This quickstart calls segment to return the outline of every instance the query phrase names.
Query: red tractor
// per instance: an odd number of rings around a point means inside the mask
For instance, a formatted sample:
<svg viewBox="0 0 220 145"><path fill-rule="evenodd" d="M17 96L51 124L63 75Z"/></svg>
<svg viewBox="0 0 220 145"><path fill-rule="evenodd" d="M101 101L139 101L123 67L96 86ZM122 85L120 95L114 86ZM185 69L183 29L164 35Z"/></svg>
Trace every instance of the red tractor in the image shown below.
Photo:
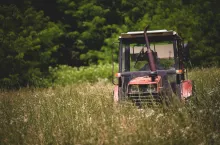
<svg viewBox="0 0 220 145"><path fill-rule="evenodd" d="M193 85L191 80L187 80L187 68L184 67L184 64L188 61L189 57L189 50L187 46L186 47L183 40L175 31L161 30L147 31L148 25L144 31L140 31L123 33L119 36L119 72L115 74L116 78L112 81L115 85L114 92L114 101L119 102L125 100L132 100L133 103L139 104L144 102L149 103L161 103L165 98L173 96L177 96L181 100L185 100L191 96L192 96ZM117 83L114 82L117 80Z"/></svg>

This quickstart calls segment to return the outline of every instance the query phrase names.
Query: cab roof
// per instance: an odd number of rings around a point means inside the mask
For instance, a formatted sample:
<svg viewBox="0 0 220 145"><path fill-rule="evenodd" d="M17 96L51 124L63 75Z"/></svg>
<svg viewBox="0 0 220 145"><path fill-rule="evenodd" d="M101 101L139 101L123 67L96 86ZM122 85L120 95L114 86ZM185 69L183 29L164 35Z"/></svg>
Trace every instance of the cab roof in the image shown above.
<svg viewBox="0 0 220 145"><path fill-rule="evenodd" d="M177 34L178 33L172 30L168 30L164 29L162 30L155 30L147 31L147 35L150 42L154 42L167 41L171 41L175 39L175 38L177 39L181 39L181 37ZM119 35L119 40L121 40L126 43L146 43L145 40L144 35L144 31L132 31L134 32L121 33L120 37Z"/></svg>

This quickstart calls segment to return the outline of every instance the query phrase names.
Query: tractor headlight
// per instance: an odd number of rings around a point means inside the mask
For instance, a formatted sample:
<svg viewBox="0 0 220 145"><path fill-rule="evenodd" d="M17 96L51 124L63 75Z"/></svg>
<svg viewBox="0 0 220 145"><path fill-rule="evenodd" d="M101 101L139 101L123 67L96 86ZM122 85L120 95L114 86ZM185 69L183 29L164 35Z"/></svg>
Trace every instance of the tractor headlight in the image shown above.
<svg viewBox="0 0 220 145"><path fill-rule="evenodd" d="M157 92L157 85L155 84L151 84L147 85L147 91L148 93L152 93Z"/></svg>
<svg viewBox="0 0 220 145"><path fill-rule="evenodd" d="M129 92L132 93L153 93L157 92L157 85L155 84L145 84L143 85L130 85L129 88Z"/></svg>
<svg viewBox="0 0 220 145"><path fill-rule="evenodd" d="M138 92L139 92L139 86L137 85L131 85L130 87L130 91L131 93Z"/></svg>

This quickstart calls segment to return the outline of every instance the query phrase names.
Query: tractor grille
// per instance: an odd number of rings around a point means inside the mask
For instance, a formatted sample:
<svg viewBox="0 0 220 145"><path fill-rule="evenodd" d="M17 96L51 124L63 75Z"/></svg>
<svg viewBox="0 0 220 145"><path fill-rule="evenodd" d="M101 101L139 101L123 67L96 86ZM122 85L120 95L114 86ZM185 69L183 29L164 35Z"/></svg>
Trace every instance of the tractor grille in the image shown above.
<svg viewBox="0 0 220 145"><path fill-rule="evenodd" d="M131 100L132 100L133 103L140 104L154 105L158 105L162 103L162 99L161 98L158 94L159 93L150 94L144 93L146 94L128 94L128 98Z"/></svg>

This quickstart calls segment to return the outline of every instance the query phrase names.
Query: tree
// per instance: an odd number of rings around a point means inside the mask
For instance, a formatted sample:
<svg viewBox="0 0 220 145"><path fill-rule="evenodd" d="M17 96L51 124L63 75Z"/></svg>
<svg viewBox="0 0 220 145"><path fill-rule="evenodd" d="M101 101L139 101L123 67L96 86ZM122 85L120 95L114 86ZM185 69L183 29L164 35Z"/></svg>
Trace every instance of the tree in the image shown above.
<svg viewBox="0 0 220 145"><path fill-rule="evenodd" d="M64 33L60 26L52 22L50 22L48 17L45 17L43 11L37 11L30 7L23 11L21 11L15 6L9 6L5 5L0 8L1 13L0 18L1 22L0 27L1 38L0 47L0 64L1 62L0 68L1 72L0 77L0 85L10 87L19 86L36 85L40 84L48 71L48 67L56 63L56 58L51 57L54 51L55 53L59 45L55 41Z"/></svg>
<svg viewBox="0 0 220 145"><path fill-rule="evenodd" d="M192 60L195 65L199 66L203 66L220 65L220 43L218 39L219 39L220 26L220 19L219 21L220 15L220 11L218 8L218 4L219 6L220 2L216 0L209 1L201 0L194 0L196 1L191 1L186 5L191 8L194 13L194 16L197 17L197 21L198 21L196 25L192 26L192 33L191 37L193 38L191 43L192 53Z"/></svg>

